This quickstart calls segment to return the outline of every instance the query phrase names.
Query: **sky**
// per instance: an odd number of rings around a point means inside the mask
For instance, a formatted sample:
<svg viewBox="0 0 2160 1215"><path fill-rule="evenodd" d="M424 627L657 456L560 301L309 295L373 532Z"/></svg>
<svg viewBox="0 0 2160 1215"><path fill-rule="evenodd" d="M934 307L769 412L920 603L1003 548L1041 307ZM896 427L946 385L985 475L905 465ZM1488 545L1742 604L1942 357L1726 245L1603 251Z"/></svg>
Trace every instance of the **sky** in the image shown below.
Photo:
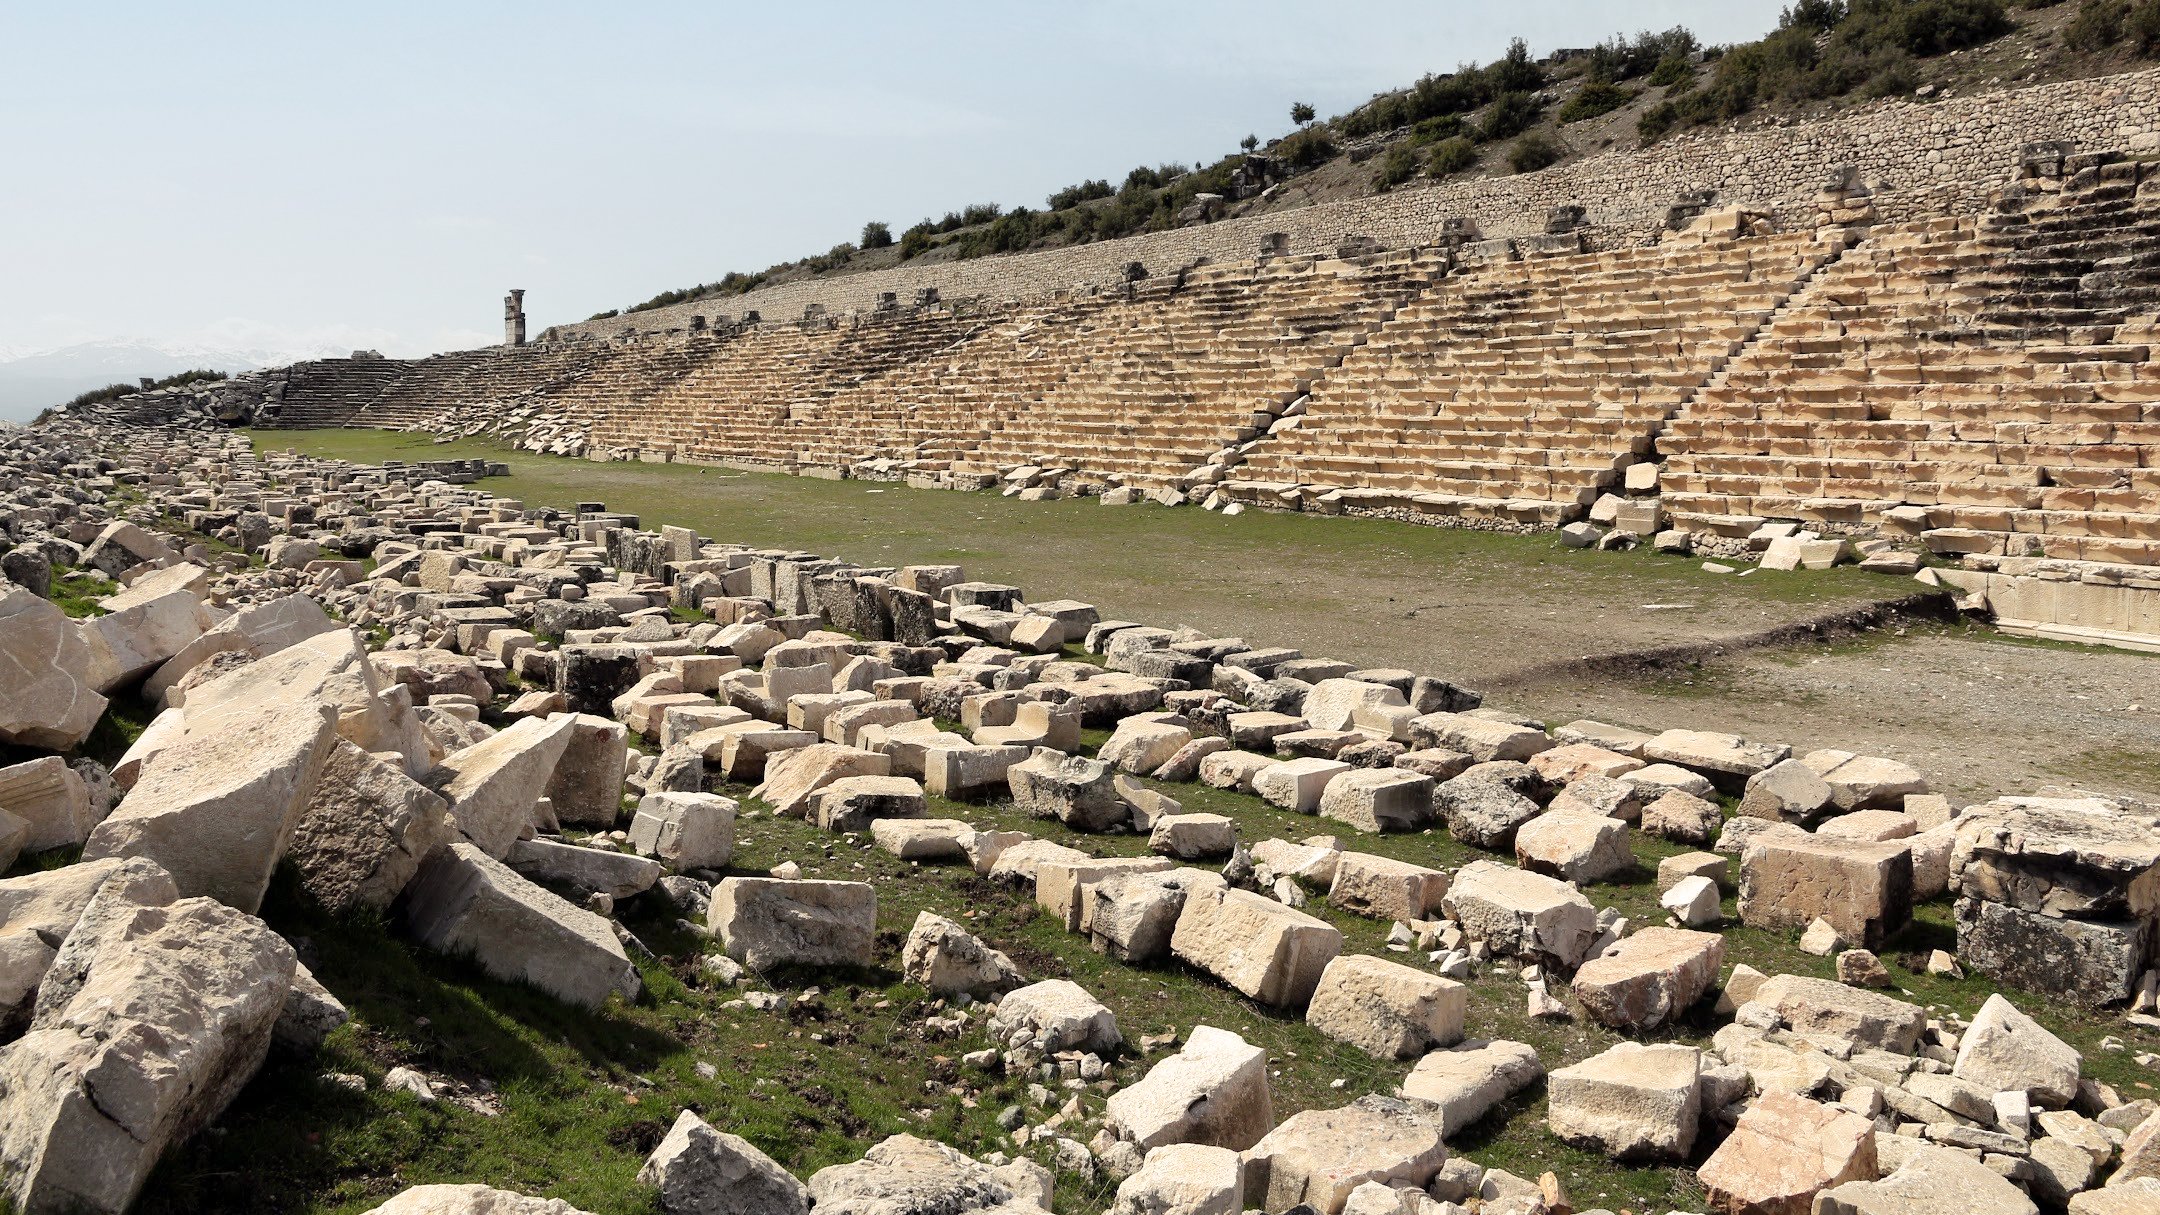
<svg viewBox="0 0 2160 1215"><path fill-rule="evenodd" d="M1037 206L1057 187L1165 161L1216 160L1250 132L1265 139L1288 131L1290 102L1309 101L1326 117L1427 73L1497 56L1519 34L1538 52L1683 23L1710 44L1757 37L1776 21L1778 0L1301 3L1072 0L1061 4L823 3L580 5L463 3L259 4L0 4L0 358L77 342L130 338L231 349L290 350L367 347L403 357L497 342L504 290L524 287L532 332L673 289L829 249L880 218L894 229L978 201Z"/></svg>

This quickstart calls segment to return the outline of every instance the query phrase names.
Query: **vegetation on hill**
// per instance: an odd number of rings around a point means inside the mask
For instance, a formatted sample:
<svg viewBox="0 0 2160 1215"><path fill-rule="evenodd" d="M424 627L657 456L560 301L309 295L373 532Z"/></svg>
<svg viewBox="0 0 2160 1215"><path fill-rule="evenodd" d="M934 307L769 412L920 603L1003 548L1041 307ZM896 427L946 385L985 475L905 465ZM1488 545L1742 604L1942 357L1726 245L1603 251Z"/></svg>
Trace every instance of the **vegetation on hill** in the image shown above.
<svg viewBox="0 0 2160 1215"><path fill-rule="evenodd" d="M1530 172L1614 147L1650 145L1692 128L1791 121L1890 98L1932 99L2028 82L2078 78L2128 69L2160 56L2160 0L1793 0L1771 32L1751 43L1706 47L1686 28L1611 37L1593 47L1536 57L1521 38L1494 62L1431 74L1324 121L1306 101L1289 106L1293 130L1265 143L1253 135L1212 164L1139 166L1117 179L1088 178L1049 194L1042 209L984 203L919 221L894 236L884 220L866 224L860 244L658 295L622 311L633 313L693 300L737 296L762 285L883 268L917 260L948 261L1074 245L1468 175Z"/></svg>
<svg viewBox="0 0 2160 1215"><path fill-rule="evenodd" d="M223 381L230 377L227 372L205 369L193 369L162 378L144 377L133 383L117 382L81 393L56 408L44 410L36 421L41 424L55 414L113 401L125 396L197 383Z"/></svg>

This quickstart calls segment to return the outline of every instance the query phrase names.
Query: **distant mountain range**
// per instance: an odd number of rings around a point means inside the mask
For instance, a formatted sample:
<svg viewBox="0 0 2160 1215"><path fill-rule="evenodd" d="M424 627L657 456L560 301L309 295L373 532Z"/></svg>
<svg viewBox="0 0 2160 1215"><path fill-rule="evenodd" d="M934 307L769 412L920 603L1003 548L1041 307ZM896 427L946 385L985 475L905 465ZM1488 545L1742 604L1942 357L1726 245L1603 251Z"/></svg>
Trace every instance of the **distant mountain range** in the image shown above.
<svg viewBox="0 0 2160 1215"><path fill-rule="evenodd" d="M179 343L125 338L82 343L44 351L22 351L0 348L0 420L27 421L43 409L62 403L83 392L118 382L134 382L144 377L163 378L186 370L205 369L237 373L306 359L347 355L350 350L326 348L284 351L227 349Z"/></svg>

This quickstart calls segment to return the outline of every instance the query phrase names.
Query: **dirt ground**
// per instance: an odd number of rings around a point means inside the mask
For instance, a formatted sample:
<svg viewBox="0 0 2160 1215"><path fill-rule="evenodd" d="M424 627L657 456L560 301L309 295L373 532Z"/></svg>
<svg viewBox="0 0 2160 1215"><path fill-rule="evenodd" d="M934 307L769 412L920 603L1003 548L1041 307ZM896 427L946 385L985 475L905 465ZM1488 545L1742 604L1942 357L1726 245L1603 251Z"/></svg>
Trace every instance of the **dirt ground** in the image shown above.
<svg viewBox="0 0 2160 1215"><path fill-rule="evenodd" d="M1550 535L1514 536L1366 520L1255 512L1231 519L1195 509L1105 508L1090 500L1030 503L997 497L676 465L593 464L374 432L257 432L257 446L368 460L486 454L510 462L514 475L482 484L536 506L593 500L730 541L821 552L872 565L961 563L973 577L1018 585L1033 598L1077 598L1097 604L1105 616L1201 630L1366 665L1411 668L1486 690L1489 704L1558 722L1586 716L1647 729L1682 727L1724 730L1804 748L1834 747L1892 756L1922 767L1945 793L1971 800L2058 783L2160 797L2160 657L2010 638L1983 627L1902 618L1867 633L1764 645L1762 634L1909 596L1916 584L1852 571L1710 575L1695 561L1643 553L1572 552Z"/></svg>

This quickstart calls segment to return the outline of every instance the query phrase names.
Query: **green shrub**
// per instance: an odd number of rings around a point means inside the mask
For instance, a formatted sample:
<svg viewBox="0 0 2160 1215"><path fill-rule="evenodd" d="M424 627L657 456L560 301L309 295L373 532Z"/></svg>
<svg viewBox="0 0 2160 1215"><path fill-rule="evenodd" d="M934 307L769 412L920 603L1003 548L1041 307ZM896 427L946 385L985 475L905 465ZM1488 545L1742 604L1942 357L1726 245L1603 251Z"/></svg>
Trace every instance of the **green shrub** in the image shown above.
<svg viewBox="0 0 2160 1215"><path fill-rule="evenodd" d="M1616 83L1652 73L1668 61L1677 60L1683 64L1700 46L1687 28L1677 26L1662 33L1642 32L1631 40L1617 34L1591 50L1588 57L1588 74L1595 80Z"/></svg>
<svg viewBox="0 0 2160 1215"><path fill-rule="evenodd" d="M1372 180L1373 188L1378 192L1385 192L1415 177L1418 171L1418 160L1414 150L1408 143L1399 143L1390 149Z"/></svg>
<svg viewBox="0 0 2160 1215"><path fill-rule="evenodd" d="M2099 52L2111 48L2123 39L2128 6L2121 0L2083 0L2077 13L2064 30L2064 42L2072 49L2085 52Z"/></svg>
<svg viewBox="0 0 2160 1215"><path fill-rule="evenodd" d="M1465 124L1460 115L1450 114L1421 120L1411 130L1411 142L1414 146L1423 147L1463 134Z"/></svg>
<svg viewBox="0 0 2160 1215"><path fill-rule="evenodd" d="M1509 150L1508 160L1511 167L1517 173L1533 172L1556 163L1564 157L1566 149L1542 134L1533 132L1518 139Z"/></svg>
<svg viewBox="0 0 2160 1215"><path fill-rule="evenodd" d="M1313 122L1316 116L1316 111L1310 104L1303 102L1294 102L1290 108L1290 116L1293 123L1301 126Z"/></svg>
<svg viewBox="0 0 2160 1215"><path fill-rule="evenodd" d="M1526 131L1538 121L1543 108L1532 93L1512 91L1500 95L1493 101L1478 129L1479 138L1483 141L1494 142L1506 139Z"/></svg>
<svg viewBox="0 0 2160 1215"><path fill-rule="evenodd" d="M1333 157L1338 150L1327 127L1322 125L1307 128L1283 139L1276 147L1276 154L1280 161L1295 172L1309 169Z"/></svg>
<svg viewBox="0 0 2160 1215"><path fill-rule="evenodd" d="M1647 82L1653 86L1669 87L1686 82L1692 83L1694 76L1693 66L1686 57L1670 56L1660 62L1650 75Z"/></svg>
<svg viewBox="0 0 2160 1215"><path fill-rule="evenodd" d="M2145 56L2160 54L2160 0L2140 0L2129 12L2127 20L2128 31L2138 54Z"/></svg>
<svg viewBox="0 0 2160 1215"><path fill-rule="evenodd" d="M1459 135L1444 140L1434 146L1428 156L1424 170L1431 176L1438 178L1466 171L1476 166L1478 159L1476 148L1470 139Z"/></svg>
<svg viewBox="0 0 2160 1215"><path fill-rule="evenodd" d="M936 246L928 224L919 224L904 231L899 246L899 256L904 261L916 258Z"/></svg>
<svg viewBox="0 0 2160 1215"><path fill-rule="evenodd" d="M1583 85L1577 92L1559 111L1557 116L1560 123L1565 124L1599 117L1625 105L1636 95L1632 92L1601 80L1591 80Z"/></svg>
<svg viewBox="0 0 2160 1215"><path fill-rule="evenodd" d="M894 242L889 226L883 221L871 221L866 223L861 233L860 246L866 250L890 247Z"/></svg>
<svg viewBox="0 0 2160 1215"><path fill-rule="evenodd" d="M2013 29L2004 0L1853 0L1852 18L1883 21L1888 35L1910 55L1928 57L1983 44ZM1855 34L1865 37L1865 27Z"/></svg>
<svg viewBox="0 0 2160 1215"><path fill-rule="evenodd" d="M1505 55L1483 70L1489 85L1494 93L1531 92L1543 87L1546 82L1544 71L1530 55L1526 41L1521 38L1512 39Z"/></svg>
<svg viewBox="0 0 2160 1215"><path fill-rule="evenodd" d="M1111 197L1115 192L1106 180L1094 179L1064 188L1049 196L1047 202L1051 211L1064 210L1092 200Z"/></svg>

